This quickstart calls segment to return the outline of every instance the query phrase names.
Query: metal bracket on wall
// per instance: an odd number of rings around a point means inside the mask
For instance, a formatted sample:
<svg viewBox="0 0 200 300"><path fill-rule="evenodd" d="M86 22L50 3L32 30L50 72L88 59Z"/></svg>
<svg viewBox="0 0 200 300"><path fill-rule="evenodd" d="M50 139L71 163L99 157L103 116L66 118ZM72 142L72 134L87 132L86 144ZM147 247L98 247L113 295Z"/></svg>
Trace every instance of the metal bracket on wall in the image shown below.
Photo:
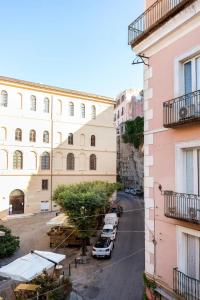
<svg viewBox="0 0 200 300"><path fill-rule="evenodd" d="M134 58L134 59L132 63L132 65L141 64L143 64L149 67L149 64L145 61L147 60L148 62L149 58L150 57L147 57L142 54L138 55Z"/></svg>

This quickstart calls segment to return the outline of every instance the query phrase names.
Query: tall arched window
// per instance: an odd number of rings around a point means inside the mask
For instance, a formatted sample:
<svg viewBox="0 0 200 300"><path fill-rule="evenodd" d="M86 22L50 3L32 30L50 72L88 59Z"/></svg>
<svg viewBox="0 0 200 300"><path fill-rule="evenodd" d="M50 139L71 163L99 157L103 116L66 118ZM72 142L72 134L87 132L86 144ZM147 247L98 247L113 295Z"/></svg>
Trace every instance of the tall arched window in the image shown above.
<svg viewBox="0 0 200 300"><path fill-rule="evenodd" d="M30 129L29 137L29 141L32 142L36 142L36 131L32 129L31 131Z"/></svg>
<svg viewBox="0 0 200 300"><path fill-rule="evenodd" d="M74 170L75 168L75 161L74 154L73 153L69 153L67 156L67 170Z"/></svg>
<svg viewBox="0 0 200 300"><path fill-rule="evenodd" d="M31 96L30 102L31 100L30 105L30 110L35 111L36 111L36 96L32 95Z"/></svg>
<svg viewBox="0 0 200 300"><path fill-rule="evenodd" d="M91 110L91 117L92 119L96 119L96 109L95 105L92 105Z"/></svg>
<svg viewBox="0 0 200 300"><path fill-rule="evenodd" d="M61 115L62 113L62 101L59 99L57 99L56 104L56 113L57 115Z"/></svg>
<svg viewBox="0 0 200 300"><path fill-rule="evenodd" d="M81 117L84 118L85 118L85 106L82 102L81 107Z"/></svg>
<svg viewBox="0 0 200 300"><path fill-rule="evenodd" d="M48 131L44 131L43 134L43 142L45 143L49 143L49 132Z"/></svg>
<svg viewBox="0 0 200 300"><path fill-rule="evenodd" d="M95 146L96 144L96 140L95 135L91 135L91 146Z"/></svg>
<svg viewBox="0 0 200 300"><path fill-rule="evenodd" d="M74 116L74 103L73 102L69 102L69 116Z"/></svg>
<svg viewBox="0 0 200 300"><path fill-rule="evenodd" d="M0 150L0 170L6 170L8 167L8 154L6 150Z"/></svg>
<svg viewBox="0 0 200 300"><path fill-rule="evenodd" d="M44 111L45 113L49 113L49 100L50 99L46 98L44 100Z"/></svg>
<svg viewBox="0 0 200 300"><path fill-rule="evenodd" d="M17 150L16 150L13 155L13 169L23 169L23 155L21 151Z"/></svg>
<svg viewBox="0 0 200 300"><path fill-rule="evenodd" d="M8 96L7 91L3 90L1 93L0 104L0 106L5 107L9 106L8 105Z"/></svg>
<svg viewBox="0 0 200 300"><path fill-rule="evenodd" d="M91 154L90 157L90 166L89 164L90 170L96 170L96 155L95 154Z"/></svg>
<svg viewBox="0 0 200 300"><path fill-rule="evenodd" d="M73 135L74 134L70 133L68 135L68 143L69 145L73 145Z"/></svg>
<svg viewBox="0 0 200 300"><path fill-rule="evenodd" d="M15 140L18 141L22 141L22 130L19 128L18 127L15 131Z"/></svg>
<svg viewBox="0 0 200 300"><path fill-rule="evenodd" d="M47 152L43 152L42 156L41 157L41 169L44 170L49 170L50 168L50 154Z"/></svg>

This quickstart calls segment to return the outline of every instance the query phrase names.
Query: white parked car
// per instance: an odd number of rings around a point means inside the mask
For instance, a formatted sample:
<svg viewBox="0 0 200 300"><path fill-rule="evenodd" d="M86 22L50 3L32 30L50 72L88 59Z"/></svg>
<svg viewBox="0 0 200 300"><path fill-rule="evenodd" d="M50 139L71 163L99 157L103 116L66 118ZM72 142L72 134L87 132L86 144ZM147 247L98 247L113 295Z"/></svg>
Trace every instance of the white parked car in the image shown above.
<svg viewBox="0 0 200 300"><path fill-rule="evenodd" d="M109 224L105 224L103 227L102 234L101 232L101 237L108 237L112 240L115 240L117 231L117 229L116 225Z"/></svg>
<svg viewBox="0 0 200 300"><path fill-rule="evenodd" d="M100 237L93 247L92 252L92 256L95 257L104 257L111 258L111 254L114 247L114 243L110 238L106 237Z"/></svg>
<svg viewBox="0 0 200 300"><path fill-rule="evenodd" d="M119 221L119 219L116 213L109 213L105 215L104 222L106 224L112 224L114 227L114 225L117 226Z"/></svg>

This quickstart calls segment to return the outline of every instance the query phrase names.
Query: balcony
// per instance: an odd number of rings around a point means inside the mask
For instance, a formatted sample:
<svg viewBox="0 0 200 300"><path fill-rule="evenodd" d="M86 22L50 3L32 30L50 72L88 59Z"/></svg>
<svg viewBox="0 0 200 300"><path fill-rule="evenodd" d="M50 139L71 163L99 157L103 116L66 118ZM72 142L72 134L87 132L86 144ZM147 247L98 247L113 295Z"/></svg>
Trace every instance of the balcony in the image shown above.
<svg viewBox="0 0 200 300"><path fill-rule="evenodd" d="M181 272L176 268L174 268L173 273L173 286L174 292L178 295L182 297L184 297L180 299L191 300L199 300L200 298L200 281L196 279L190 277Z"/></svg>
<svg viewBox="0 0 200 300"><path fill-rule="evenodd" d="M181 125L191 123L195 123L200 122L200 90L193 92L182 96L163 103L163 126L167 128L174 128Z"/></svg>
<svg viewBox="0 0 200 300"><path fill-rule="evenodd" d="M200 224L200 196L192 194L178 193L171 191L164 191L164 212L166 217L176 219L183 220L191 223Z"/></svg>
<svg viewBox="0 0 200 300"><path fill-rule="evenodd" d="M196 0L158 0L151 6L133 22L128 26L128 41L129 45L134 46L140 42L149 35L175 15L187 6Z"/></svg>

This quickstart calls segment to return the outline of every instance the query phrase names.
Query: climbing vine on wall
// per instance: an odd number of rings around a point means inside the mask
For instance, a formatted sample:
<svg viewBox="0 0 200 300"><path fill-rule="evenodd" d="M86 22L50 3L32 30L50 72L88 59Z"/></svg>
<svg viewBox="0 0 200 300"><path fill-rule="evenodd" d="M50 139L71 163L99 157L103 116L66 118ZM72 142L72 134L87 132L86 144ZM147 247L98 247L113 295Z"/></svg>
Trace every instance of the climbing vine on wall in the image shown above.
<svg viewBox="0 0 200 300"><path fill-rule="evenodd" d="M125 134L123 135L123 139L124 143L128 143L133 144L136 149L140 149L138 148L143 145L143 141L144 123L144 118L139 116L135 118L137 119L126 121L125 124Z"/></svg>

